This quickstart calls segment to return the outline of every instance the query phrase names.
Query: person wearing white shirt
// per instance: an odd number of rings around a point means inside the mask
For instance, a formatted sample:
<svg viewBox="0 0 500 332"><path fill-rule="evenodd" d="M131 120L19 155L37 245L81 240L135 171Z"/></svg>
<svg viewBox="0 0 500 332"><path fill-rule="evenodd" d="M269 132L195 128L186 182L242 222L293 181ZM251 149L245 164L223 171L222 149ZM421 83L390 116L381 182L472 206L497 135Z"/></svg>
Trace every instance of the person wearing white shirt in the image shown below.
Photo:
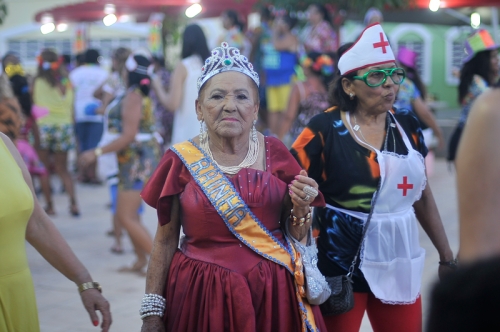
<svg viewBox="0 0 500 332"><path fill-rule="evenodd" d="M96 148L101 138L103 131L103 116L95 112L100 107L100 101L93 96L95 90L102 85L109 75L107 71L99 66L98 58L100 56L98 51L94 49L88 49L85 53L85 64L73 70L69 76L70 80L75 92L74 108L75 128L76 136L78 143L78 149L79 153ZM90 183L98 183L99 181L96 176L96 163L88 166L80 172L80 181Z"/></svg>

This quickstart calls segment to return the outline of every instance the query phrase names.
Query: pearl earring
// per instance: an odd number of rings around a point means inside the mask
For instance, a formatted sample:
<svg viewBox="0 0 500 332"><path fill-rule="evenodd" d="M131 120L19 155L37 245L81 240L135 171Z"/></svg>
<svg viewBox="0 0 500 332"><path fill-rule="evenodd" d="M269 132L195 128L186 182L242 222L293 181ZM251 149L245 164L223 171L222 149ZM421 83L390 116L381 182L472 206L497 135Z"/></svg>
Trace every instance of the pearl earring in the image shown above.
<svg viewBox="0 0 500 332"><path fill-rule="evenodd" d="M199 121L200 123L200 131L199 138L200 144L203 143L204 138L205 136L205 132L203 123L204 123L203 119Z"/></svg>
<svg viewBox="0 0 500 332"><path fill-rule="evenodd" d="M256 125L257 120L254 120L253 123L252 131L251 136L252 134L252 140L255 142L257 142L257 133L255 125Z"/></svg>
<svg viewBox="0 0 500 332"><path fill-rule="evenodd" d="M354 94L352 93L349 94L351 100L355 99L354 98Z"/></svg>

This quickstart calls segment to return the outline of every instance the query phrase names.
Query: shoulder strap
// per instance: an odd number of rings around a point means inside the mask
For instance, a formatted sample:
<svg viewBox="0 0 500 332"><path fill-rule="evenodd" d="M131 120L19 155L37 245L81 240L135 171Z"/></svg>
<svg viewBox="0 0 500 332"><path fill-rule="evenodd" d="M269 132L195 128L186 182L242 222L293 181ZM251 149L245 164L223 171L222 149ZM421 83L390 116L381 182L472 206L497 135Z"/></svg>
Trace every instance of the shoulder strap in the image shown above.
<svg viewBox="0 0 500 332"><path fill-rule="evenodd" d="M354 272L356 265L362 246L366 233L369 227L370 222L373 214L375 205L380 191L381 183L381 179L379 179L376 191L375 191L371 204L370 211L364 226L361 238L359 245L348 272L347 277L351 277Z"/></svg>

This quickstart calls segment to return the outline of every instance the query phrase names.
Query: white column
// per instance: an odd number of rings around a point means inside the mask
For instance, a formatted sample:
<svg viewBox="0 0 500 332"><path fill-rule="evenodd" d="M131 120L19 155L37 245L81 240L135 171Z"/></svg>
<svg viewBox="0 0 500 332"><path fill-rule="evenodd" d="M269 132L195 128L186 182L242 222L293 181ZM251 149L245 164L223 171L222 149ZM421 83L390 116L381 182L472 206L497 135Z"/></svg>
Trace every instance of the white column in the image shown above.
<svg viewBox="0 0 500 332"><path fill-rule="evenodd" d="M499 40L499 30L498 32L499 26L498 9L495 7L491 7L491 19L493 34L493 38L498 44Z"/></svg>

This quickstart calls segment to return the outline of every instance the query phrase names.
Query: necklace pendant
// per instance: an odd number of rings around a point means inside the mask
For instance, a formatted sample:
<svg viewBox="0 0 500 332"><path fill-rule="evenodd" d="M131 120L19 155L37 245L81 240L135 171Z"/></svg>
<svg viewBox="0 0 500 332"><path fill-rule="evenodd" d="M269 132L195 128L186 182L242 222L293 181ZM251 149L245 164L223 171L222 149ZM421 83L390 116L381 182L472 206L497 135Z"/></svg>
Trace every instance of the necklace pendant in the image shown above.
<svg viewBox="0 0 500 332"><path fill-rule="evenodd" d="M359 132L360 126L356 124L353 128L353 130L357 132L358 130Z"/></svg>

